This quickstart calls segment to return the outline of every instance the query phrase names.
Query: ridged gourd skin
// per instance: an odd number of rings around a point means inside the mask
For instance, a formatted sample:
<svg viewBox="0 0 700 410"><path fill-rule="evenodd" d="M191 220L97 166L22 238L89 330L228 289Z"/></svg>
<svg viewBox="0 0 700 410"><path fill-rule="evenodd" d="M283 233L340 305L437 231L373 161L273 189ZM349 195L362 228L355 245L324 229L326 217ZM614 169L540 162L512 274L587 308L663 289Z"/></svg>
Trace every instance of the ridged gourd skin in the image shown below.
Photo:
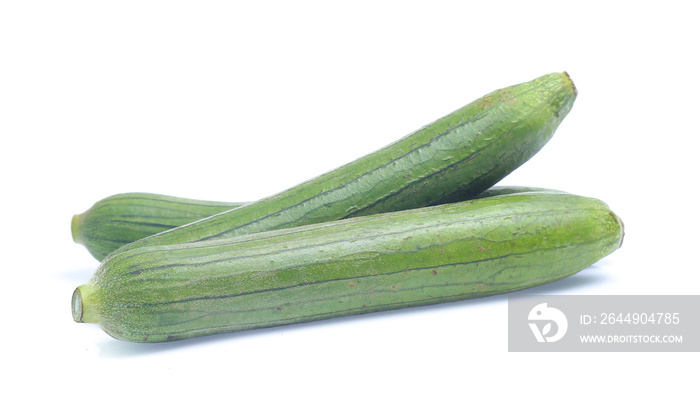
<svg viewBox="0 0 700 410"><path fill-rule="evenodd" d="M556 73L543 76L529 82L497 90L395 142L375 152L325 174L275 195L126 245L116 251L112 255L138 247L193 242L316 223L453 202L474 197L496 183L530 158L546 144L571 108L576 97L576 90L567 73Z"/></svg>
<svg viewBox="0 0 700 410"><path fill-rule="evenodd" d="M520 290L565 278L589 266L619 248L623 235L622 221L601 201L564 193L532 192L489 197L468 201L194 243L143 247L121 252L107 259L88 283L77 288L71 301L75 321L96 323L113 338L135 342L160 342L281 325L487 296Z"/></svg>
<svg viewBox="0 0 700 410"><path fill-rule="evenodd" d="M81 244L98 260L102 260L110 253L124 245L146 237L232 209L239 207L248 203L234 203L191 199L150 193L121 193L101 199L85 212L73 216L71 227L74 242ZM545 188L513 186L492 187L478 196L501 195L507 193L541 191Z"/></svg>
<svg viewBox="0 0 700 410"><path fill-rule="evenodd" d="M101 199L86 211L81 214L74 215L71 222L71 231L74 242L84 245L91 255L100 261L110 253L122 246L140 239L199 220L206 217L245 205L247 203L239 203L197 200L165 195L148 193L121 193Z"/></svg>

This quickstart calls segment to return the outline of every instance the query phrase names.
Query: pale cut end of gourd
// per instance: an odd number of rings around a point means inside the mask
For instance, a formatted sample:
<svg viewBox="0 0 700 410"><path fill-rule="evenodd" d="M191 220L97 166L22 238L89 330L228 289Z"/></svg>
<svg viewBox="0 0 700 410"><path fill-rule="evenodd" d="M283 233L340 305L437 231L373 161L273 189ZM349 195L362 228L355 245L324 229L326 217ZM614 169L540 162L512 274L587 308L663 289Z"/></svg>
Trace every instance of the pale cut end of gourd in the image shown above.
<svg viewBox="0 0 700 410"><path fill-rule="evenodd" d="M92 305L90 298L91 294L90 289L88 285L81 285L75 289L72 298L72 313L74 321L80 323L98 323L97 317L91 305Z"/></svg>
<svg viewBox="0 0 700 410"><path fill-rule="evenodd" d="M80 234L83 215L81 214L77 214L72 217L71 225L71 229L72 237L74 242L79 244L83 244L82 237Z"/></svg>

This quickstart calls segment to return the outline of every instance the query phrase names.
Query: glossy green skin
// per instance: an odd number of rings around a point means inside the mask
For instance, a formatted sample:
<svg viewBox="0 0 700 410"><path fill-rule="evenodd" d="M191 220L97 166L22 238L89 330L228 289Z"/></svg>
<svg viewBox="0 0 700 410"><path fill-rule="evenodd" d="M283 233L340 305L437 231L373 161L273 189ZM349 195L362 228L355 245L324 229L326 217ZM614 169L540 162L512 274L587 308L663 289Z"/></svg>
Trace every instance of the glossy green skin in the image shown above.
<svg viewBox="0 0 700 410"><path fill-rule="evenodd" d="M281 193L191 224L148 237L123 247L114 253L145 246L192 242L342 219L349 217L381 213L452 202L473 197L490 187L526 161L544 146L573 105L576 95L575 87L565 72L546 75L529 82L495 91L378 151Z"/></svg>
<svg viewBox="0 0 700 410"><path fill-rule="evenodd" d="M111 196L100 200L85 212L74 216L71 225L73 239L76 243L83 244L90 253L99 261L115 250L124 245L152 235L226 211L245 205L247 203L236 203L196 200L149 193L125 193Z"/></svg>
<svg viewBox="0 0 700 410"><path fill-rule="evenodd" d="M110 253L124 245L149 236L232 209L245 205L247 203L232 203L189 199L149 193L127 193L110 196L97 202L85 212L72 218L72 235L75 242L83 244L94 257L100 261ZM504 187L493 187L479 196L489 196L520 192L543 191L543 188L508 186Z"/></svg>
<svg viewBox="0 0 700 410"><path fill-rule="evenodd" d="M617 249L621 243L623 232L621 220L601 201L562 193L533 192L498 196L457 203L337 221L203 242L138 248L123 252L107 259L89 282L75 290L73 302L74 320L99 324L110 335L118 339L136 342L161 342L222 333L480 297L514 291L551 282L576 273Z"/></svg>

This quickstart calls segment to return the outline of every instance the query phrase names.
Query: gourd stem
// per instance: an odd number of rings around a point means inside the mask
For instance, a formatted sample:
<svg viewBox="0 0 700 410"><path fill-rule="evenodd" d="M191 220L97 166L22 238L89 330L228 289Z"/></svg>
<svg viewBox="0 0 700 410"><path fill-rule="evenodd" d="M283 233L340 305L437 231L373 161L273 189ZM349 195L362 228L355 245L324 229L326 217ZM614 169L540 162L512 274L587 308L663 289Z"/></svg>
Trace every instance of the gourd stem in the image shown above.
<svg viewBox="0 0 700 410"><path fill-rule="evenodd" d="M80 234L80 230L82 221L82 214L77 214L72 217L71 226L71 228L72 238L74 242L79 244L83 244L82 238Z"/></svg>
<svg viewBox="0 0 700 410"><path fill-rule="evenodd" d="M88 285L81 285L75 289L72 298L72 313L74 321L80 323L97 323L98 319L96 313L91 307L92 304L90 299L91 293Z"/></svg>

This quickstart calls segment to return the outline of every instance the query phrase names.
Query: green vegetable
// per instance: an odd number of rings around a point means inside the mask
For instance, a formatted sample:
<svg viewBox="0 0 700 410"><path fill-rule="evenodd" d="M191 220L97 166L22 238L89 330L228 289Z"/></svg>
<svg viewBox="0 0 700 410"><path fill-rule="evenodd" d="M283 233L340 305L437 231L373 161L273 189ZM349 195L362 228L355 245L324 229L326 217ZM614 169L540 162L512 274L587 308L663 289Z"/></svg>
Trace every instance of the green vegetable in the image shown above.
<svg viewBox="0 0 700 410"><path fill-rule="evenodd" d="M161 342L242 330L288 324L500 294L552 282L576 273L617 249L621 243L624 229L619 218L601 201L563 193L531 192L489 197L463 202L343 220L202 242L134 248L113 254L103 262L89 282L77 288L72 299L73 318L79 322L98 323L108 334L118 339L137 342Z"/></svg>
<svg viewBox="0 0 700 410"><path fill-rule="evenodd" d="M187 199L164 195L145 193L127 193L114 195L100 200L84 213L74 216L72 220L72 234L74 242L83 244L96 259L101 260L115 250L124 245L154 234L186 224L224 211L242 206L247 203L232 203ZM481 195L501 195L505 193L540 191L544 188L520 187L495 187L486 191Z"/></svg>
<svg viewBox="0 0 700 410"><path fill-rule="evenodd" d="M98 201L84 213L73 216L71 225L73 239L76 243L83 244L96 259L101 260L119 247L143 238L222 212L244 205L246 203L235 203L195 200L163 195L144 193L126 193L111 196Z"/></svg>
<svg viewBox="0 0 700 410"><path fill-rule="evenodd" d="M192 242L304 225L353 217L459 201L476 196L497 182L530 158L547 142L572 107L577 92L566 72L546 75L529 82L495 91L378 151L281 193L235 209L136 241L117 250L111 255L140 247Z"/></svg>

